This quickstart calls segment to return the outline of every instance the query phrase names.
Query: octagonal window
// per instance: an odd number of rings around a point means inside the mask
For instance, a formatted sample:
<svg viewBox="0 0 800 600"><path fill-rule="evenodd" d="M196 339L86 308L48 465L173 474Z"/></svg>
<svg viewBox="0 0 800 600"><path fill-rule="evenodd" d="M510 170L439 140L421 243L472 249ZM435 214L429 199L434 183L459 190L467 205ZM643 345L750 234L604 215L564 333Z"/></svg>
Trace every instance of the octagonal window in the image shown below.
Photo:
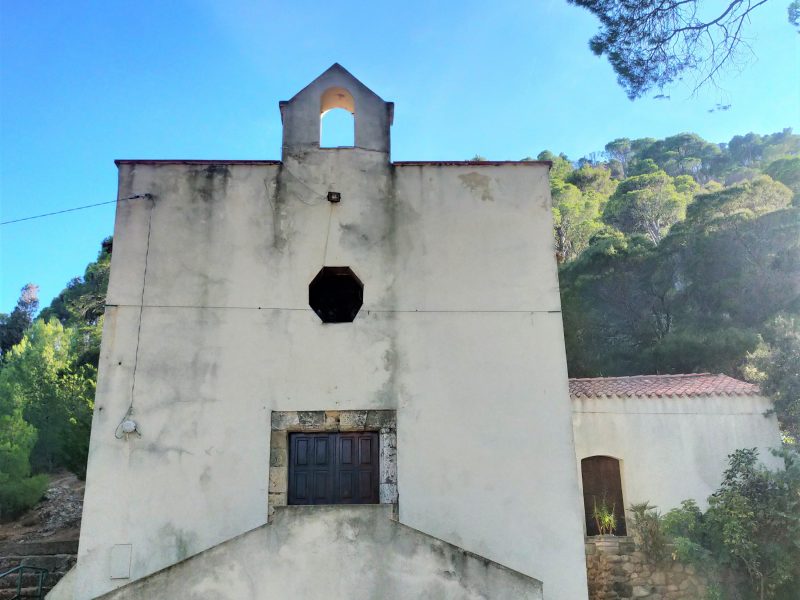
<svg viewBox="0 0 800 600"><path fill-rule="evenodd" d="M316 314L326 323L336 323L353 322L363 303L363 284L349 267L323 267L309 285L309 304Z"/></svg>

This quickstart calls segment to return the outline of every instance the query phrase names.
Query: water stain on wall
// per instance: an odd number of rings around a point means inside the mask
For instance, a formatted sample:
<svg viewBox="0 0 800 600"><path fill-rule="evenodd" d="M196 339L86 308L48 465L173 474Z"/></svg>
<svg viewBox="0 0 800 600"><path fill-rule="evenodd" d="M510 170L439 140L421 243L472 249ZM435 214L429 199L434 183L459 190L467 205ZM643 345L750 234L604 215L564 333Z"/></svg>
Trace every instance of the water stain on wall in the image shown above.
<svg viewBox="0 0 800 600"><path fill-rule="evenodd" d="M458 177L467 188L471 190L474 194L479 195L482 201L494 201L490 188L491 179L487 176L474 172L460 175Z"/></svg>

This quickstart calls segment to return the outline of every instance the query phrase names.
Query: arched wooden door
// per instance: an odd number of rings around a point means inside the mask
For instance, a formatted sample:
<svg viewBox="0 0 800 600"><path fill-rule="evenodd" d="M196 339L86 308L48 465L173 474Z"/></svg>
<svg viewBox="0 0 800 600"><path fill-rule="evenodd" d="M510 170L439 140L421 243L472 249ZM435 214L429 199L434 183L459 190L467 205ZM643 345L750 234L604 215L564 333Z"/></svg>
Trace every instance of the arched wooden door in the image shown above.
<svg viewBox="0 0 800 600"><path fill-rule="evenodd" d="M609 509L613 509L616 525L614 534L620 536L627 535L625 516L625 506L622 491L620 468L619 460L606 456L595 456L586 458L581 461L582 482L587 535L599 535L599 530L594 515L595 506L600 507L605 504Z"/></svg>

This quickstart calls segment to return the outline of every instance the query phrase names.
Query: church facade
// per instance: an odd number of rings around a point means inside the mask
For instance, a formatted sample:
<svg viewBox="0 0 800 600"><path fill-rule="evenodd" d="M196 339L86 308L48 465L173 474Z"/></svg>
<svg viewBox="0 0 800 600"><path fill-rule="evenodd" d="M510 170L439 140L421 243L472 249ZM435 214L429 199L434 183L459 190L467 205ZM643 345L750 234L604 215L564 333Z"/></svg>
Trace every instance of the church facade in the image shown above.
<svg viewBox="0 0 800 600"><path fill-rule="evenodd" d="M119 198L117 218L77 569L59 587L78 598L95 598L224 544L228 556L263 533L257 561L270 576L228 595L209 592L220 584L211 570L182 581L187 597L273 597L279 593L314 599L335 588L334 597L538 598L585 599L582 505L575 459L556 266L552 248L548 162L443 163L390 161L390 134L394 108L336 64L281 106L283 144L281 161L119 161ZM336 107L354 113L354 147L320 148L320 115ZM233 570L222 586L247 585L256 575L218 557L214 563ZM374 571L375 547L385 554L382 570Z"/></svg>

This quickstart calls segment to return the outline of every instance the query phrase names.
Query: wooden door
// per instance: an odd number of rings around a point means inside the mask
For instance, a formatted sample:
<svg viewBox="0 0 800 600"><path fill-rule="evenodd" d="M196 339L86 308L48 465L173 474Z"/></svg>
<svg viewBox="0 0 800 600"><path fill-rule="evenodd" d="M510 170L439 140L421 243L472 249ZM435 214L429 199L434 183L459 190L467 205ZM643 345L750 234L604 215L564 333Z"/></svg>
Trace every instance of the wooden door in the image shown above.
<svg viewBox="0 0 800 600"><path fill-rule="evenodd" d="M625 508L622 491L619 461L615 458L604 456L596 456L582 459L581 466L587 535L595 535L599 533L594 517L594 508L596 503L599 507L604 501L609 508L613 508L616 524L615 535L622 536L626 535Z"/></svg>
<svg viewBox="0 0 800 600"><path fill-rule="evenodd" d="M346 433L291 433L289 437L289 484L288 503L293 505L304 504L359 504L379 502L379 461L378 434L374 432L350 432Z"/></svg>

